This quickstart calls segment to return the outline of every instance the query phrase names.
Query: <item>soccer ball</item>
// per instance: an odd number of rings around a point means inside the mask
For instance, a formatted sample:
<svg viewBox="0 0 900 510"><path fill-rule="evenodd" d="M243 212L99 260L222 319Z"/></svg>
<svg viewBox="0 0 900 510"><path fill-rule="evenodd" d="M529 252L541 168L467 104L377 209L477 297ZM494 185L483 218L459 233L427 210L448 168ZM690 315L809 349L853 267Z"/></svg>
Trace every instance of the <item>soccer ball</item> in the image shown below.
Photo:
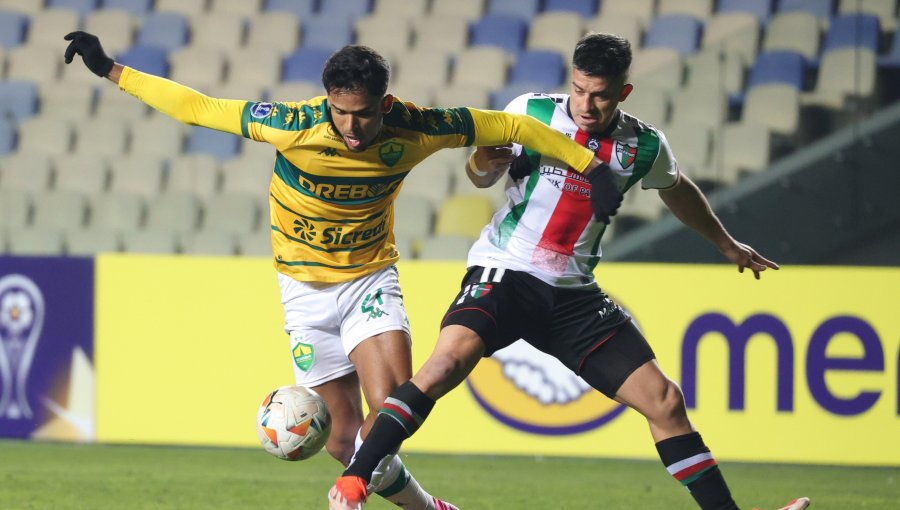
<svg viewBox="0 0 900 510"><path fill-rule="evenodd" d="M322 449L326 443L331 429L331 417L324 401L315 391L302 386L295 385L281 387L268 394L259 407L256 427L260 442L267 452L283 460L297 461L311 457Z"/></svg>

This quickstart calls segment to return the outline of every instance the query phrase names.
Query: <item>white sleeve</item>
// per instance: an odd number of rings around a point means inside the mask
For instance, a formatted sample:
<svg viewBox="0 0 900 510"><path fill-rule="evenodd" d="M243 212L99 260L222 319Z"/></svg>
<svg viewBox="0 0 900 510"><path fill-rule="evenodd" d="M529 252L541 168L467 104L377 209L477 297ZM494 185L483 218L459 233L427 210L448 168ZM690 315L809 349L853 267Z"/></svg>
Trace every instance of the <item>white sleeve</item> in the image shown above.
<svg viewBox="0 0 900 510"><path fill-rule="evenodd" d="M657 157L648 173L641 179L641 185L643 189L663 189L668 188L676 184L680 172L678 165L671 148L665 136L662 131L657 130L660 145Z"/></svg>

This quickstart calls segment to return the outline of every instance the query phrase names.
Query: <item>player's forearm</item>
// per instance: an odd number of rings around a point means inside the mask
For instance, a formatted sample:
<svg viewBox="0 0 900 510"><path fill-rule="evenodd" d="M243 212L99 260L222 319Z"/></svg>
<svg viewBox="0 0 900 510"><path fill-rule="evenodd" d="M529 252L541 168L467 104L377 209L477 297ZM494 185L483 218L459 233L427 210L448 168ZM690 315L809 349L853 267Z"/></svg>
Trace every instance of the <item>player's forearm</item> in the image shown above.
<svg viewBox="0 0 900 510"><path fill-rule="evenodd" d="M241 119L246 101L210 98L190 88L167 79L137 71L117 64L106 78L118 83L120 89L134 96L164 114L186 124L197 125L238 135L242 134Z"/></svg>
<svg viewBox="0 0 900 510"><path fill-rule="evenodd" d="M668 189L660 190L659 194L666 205L680 221L701 235L723 252L736 242L727 231L713 211L705 197L696 185L688 178L682 174L674 187Z"/></svg>
<svg viewBox="0 0 900 510"><path fill-rule="evenodd" d="M487 146L517 143L546 156L561 160L577 171L585 173L591 170L597 163L592 152L552 128L529 116L504 112L470 109L476 130L474 145Z"/></svg>
<svg viewBox="0 0 900 510"><path fill-rule="evenodd" d="M497 182L507 171L508 165L502 168L492 169L485 169L479 168L475 157L476 153L474 151L467 160L465 167L466 174L470 181L478 188L486 188L491 186Z"/></svg>
<svg viewBox="0 0 900 510"><path fill-rule="evenodd" d="M120 80L121 74L124 68L124 66L118 63L115 63L109 73L106 77L108 79L114 83L118 84Z"/></svg>

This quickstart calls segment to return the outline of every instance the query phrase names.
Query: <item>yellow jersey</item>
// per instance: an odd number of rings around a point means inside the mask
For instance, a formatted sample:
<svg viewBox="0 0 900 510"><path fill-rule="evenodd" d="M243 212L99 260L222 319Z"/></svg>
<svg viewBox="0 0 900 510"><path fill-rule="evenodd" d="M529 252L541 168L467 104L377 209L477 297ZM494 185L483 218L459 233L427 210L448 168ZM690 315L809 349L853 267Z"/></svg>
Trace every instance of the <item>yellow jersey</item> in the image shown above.
<svg viewBox="0 0 900 510"><path fill-rule="evenodd" d="M364 151L350 152L332 125L326 96L299 102L260 102L211 98L175 82L125 67L119 81L119 87L165 114L187 124L203 126L271 144L278 150L269 189L270 215L274 264L278 271L301 281L338 282L350 280L395 263L399 257L393 237L393 203L407 173L432 153L444 148L518 143L550 157L556 157L577 170L585 170L594 154L555 130L527 116L466 108L423 108L395 99L393 107L384 117L382 131Z"/></svg>

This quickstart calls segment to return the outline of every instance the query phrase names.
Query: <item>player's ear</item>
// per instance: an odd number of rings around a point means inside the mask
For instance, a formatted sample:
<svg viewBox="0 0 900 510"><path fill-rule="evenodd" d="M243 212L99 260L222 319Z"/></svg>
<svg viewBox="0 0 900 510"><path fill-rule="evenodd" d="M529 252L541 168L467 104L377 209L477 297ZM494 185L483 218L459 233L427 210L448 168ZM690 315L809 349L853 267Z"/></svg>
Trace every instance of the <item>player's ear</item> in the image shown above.
<svg viewBox="0 0 900 510"><path fill-rule="evenodd" d="M634 88L633 84L627 83L623 86L621 93L620 92L619 102L625 101L626 99L630 94L633 90Z"/></svg>
<svg viewBox="0 0 900 510"><path fill-rule="evenodd" d="M394 101L394 96L390 94L386 94L382 100L382 113L385 114L389 113L392 109Z"/></svg>

